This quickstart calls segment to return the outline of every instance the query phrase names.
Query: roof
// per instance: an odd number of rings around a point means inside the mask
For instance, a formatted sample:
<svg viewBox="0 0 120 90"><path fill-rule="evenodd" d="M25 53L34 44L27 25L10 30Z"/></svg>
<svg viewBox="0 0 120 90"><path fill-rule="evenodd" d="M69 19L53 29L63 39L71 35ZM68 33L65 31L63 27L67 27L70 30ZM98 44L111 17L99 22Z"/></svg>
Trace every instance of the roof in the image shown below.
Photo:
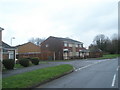
<svg viewBox="0 0 120 90"><path fill-rule="evenodd" d="M2 41L2 47L5 48L15 48L13 47Z"/></svg>
<svg viewBox="0 0 120 90"><path fill-rule="evenodd" d="M5 53L6 52L9 50L15 50L16 48L11 46L6 43L2 41L3 52Z"/></svg>
<svg viewBox="0 0 120 90"><path fill-rule="evenodd" d="M102 52L102 50L98 48L89 48L89 51L92 52Z"/></svg>
<svg viewBox="0 0 120 90"><path fill-rule="evenodd" d="M82 42L68 38L55 37L51 36L48 38L52 37L50 38L55 38L63 41L67 41L70 42L84 44Z"/></svg>
<svg viewBox="0 0 120 90"><path fill-rule="evenodd" d="M28 42L20 45L14 46L17 48L21 46L23 46L27 44L31 44L36 46L39 47L39 46L31 42Z"/></svg>
<svg viewBox="0 0 120 90"><path fill-rule="evenodd" d="M32 42L26 42L28 43L25 43L20 45L14 46L17 47L22 46L28 44ZM32 44L33 44L34 43L32 43Z"/></svg>
<svg viewBox="0 0 120 90"><path fill-rule="evenodd" d="M4 30L4 29L0 27L0 31Z"/></svg>

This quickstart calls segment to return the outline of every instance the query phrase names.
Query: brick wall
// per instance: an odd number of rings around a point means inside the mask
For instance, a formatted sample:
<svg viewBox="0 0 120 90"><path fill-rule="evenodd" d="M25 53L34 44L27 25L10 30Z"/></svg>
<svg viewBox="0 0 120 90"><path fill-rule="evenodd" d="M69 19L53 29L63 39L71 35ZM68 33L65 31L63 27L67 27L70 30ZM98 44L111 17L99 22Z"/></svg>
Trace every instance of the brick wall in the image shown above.
<svg viewBox="0 0 120 90"><path fill-rule="evenodd" d="M20 46L18 46L18 51L16 52L21 53L36 52L40 52L40 47L34 44L29 42L29 43L24 44Z"/></svg>

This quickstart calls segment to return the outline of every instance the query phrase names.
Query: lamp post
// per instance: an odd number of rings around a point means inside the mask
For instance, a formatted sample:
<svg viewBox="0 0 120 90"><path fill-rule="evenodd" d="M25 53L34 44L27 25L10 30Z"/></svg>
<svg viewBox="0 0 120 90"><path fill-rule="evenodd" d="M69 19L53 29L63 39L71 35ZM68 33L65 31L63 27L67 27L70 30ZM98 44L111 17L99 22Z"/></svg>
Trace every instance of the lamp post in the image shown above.
<svg viewBox="0 0 120 90"><path fill-rule="evenodd" d="M11 47L12 45L12 40L16 38L14 37L12 37L11 40Z"/></svg>
<svg viewBox="0 0 120 90"><path fill-rule="evenodd" d="M4 30L4 29L0 27L0 61L2 61L3 60L2 55L2 30Z"/></svg>

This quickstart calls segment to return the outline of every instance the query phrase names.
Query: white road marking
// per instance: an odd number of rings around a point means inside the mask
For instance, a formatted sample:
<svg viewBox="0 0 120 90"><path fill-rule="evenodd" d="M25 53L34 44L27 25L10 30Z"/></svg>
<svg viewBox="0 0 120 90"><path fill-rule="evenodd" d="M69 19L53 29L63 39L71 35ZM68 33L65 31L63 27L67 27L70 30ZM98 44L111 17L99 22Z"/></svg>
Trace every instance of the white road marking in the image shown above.
<svg viewBox="0 0 120 90"><path fill-rule="evenodd" d="M81 70L90 66L103 62L108 60L103 60L105 61L100 61L93 63L95 64L90 64L86 66L76 69L73 69L76 71Z"/></svg>
<svg viewBox="0 0 120 90"><path fill-rule="evenodd" d="M113 79L112 83L112 87L114 87L115 83L116 75L115 73Z"/></svg>
<svg viewBox="0 0 120 90"><path fill-rule="evenodd" d="M120 66L118 66L117 69L118 72Z"/></svg>

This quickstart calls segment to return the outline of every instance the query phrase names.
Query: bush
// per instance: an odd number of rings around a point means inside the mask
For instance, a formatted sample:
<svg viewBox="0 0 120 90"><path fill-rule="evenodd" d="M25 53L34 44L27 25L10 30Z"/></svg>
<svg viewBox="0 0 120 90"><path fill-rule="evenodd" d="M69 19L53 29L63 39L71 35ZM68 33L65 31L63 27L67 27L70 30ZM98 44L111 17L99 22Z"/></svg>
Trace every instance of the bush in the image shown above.
<svg viewBox="0 0 120 90"><path fill-rule="evenodd" d="M39 64L39 60L36 56L36 58L31 58L31 62L35 65L38 65Z"/></svg>
<svg viewBox="0 0 120 90"><path fill-rule="evenodd" d="M14 69L15 61L12 59L4 59L6 60L2 60L4 61L2 62L5 68L8 69Z"/></svg>
<svg viewBox="0 0 120 90"><path fill-rule="evenodd" d="M31 61L27 58L23 58L19 60L19 64L25 67L28 67L29 65L29 61Z"/></svg>

